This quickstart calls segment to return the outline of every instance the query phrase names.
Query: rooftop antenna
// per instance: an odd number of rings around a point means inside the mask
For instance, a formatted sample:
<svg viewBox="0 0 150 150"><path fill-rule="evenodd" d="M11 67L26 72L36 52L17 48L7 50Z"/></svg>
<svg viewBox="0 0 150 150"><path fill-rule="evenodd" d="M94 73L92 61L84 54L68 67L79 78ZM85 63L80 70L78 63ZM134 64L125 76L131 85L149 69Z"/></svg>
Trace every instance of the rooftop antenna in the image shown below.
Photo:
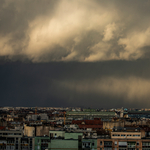
<svg viewBox="0 0 150 150"><path fill-rule="evenodd" d="M35 113L37 116L37 105L35 108Z"/></svg>

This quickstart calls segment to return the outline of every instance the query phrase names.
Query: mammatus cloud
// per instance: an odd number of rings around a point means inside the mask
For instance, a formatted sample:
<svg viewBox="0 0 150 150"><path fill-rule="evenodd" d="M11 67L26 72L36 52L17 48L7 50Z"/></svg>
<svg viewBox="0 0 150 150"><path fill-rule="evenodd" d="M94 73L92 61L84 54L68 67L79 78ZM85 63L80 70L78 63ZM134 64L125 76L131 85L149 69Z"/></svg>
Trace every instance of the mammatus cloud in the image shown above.
<svg viewBox="0 0 150 150"><path fill-rule="evenodd" d="M134 60L145 57L145 52L143 49L145 46L150 47L150 32L149 19L150 15L149 10L150 3L146 1L142 2L138 1L126 2L113 1L108 2L93 0L94 1L86 0L63 0L59 1L49 0L51 1L45 0L41 2L37 1L21 0L23 1L16 0L12 1L10 0L6 1L2 0L0 5L0 52L0 56L8 56L11 60L16 56L23 56L35 62L64 61L78 61L82 62L87 61L91 62L95 61L114 60ZM134 6L131 9L130 6Z"/></svg>
<svg viewBox="0 0 150 150"><path fill-rule="evenodd" d="M136 102L148 102L150 95L149 91L150 87L150 80L148 79L144 79L136 77L119 78L111 77L104 77L100 79L99 79L76 81L67 81L69 80L63 81L55 81L55 86L56 84L59 88L59 91L65 90L75 92L78 94L80 93L84 95L92 94L96 95L100 97L104 96L111 97L111 99L120 99L120 101L125 101L129 103ZM58 96L60 95L58 94L57 94Z"/></svg>

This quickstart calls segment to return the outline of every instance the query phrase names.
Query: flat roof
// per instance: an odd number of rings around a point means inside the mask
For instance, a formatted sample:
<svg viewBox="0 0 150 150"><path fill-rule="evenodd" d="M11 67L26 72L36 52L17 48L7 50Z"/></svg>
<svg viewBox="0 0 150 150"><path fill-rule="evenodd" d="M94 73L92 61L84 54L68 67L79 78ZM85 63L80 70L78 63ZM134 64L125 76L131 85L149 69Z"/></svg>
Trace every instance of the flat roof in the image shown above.
<svg viewBox="0 0 150 150"><path fill-rule="evenodd" d="M115 113L116 112L93 112L95 111L91 112L89 112L81 111L83 112L79 111L81 112L75 111L69 111L65 114L70 115L85 115L83 114L87 115L85 114L89 115L87 114L93 115L91 114L96 115L113 115L114 117Z"/></svg>

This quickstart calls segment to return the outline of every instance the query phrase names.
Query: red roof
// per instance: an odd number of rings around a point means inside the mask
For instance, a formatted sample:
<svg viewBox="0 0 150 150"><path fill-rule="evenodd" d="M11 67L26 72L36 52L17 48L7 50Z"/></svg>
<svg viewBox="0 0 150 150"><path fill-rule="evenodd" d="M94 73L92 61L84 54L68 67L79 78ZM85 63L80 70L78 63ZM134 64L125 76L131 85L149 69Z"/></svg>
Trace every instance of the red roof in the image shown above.
<svg viewBox="0 0 150 150"><path fill-rule="evenodd" d="M4 126L0 126L0 130L4 130L6 128Z"/></svg>
<svg viewBox="0 0 150 150"><path fill-rule="evenodd" d="M74 120L73 119L72 124L77 124L78 125L82 124L83 126L83 124L88 125L103 125L103 122L100 120Z"/></svg>
<svg viewBox="0 0 150 150"><path fill-rule="evenodd" d="M83 128L90 128L94 129L99 128L103 128L103 125L78 125L80 129Z"/></svg>

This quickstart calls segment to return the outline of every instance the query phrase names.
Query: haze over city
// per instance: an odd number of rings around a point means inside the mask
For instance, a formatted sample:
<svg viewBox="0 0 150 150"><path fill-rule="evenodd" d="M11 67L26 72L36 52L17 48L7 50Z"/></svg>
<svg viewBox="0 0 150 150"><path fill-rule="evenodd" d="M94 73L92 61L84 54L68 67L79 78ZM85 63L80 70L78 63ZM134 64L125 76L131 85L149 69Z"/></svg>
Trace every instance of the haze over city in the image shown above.
<svg viewBox="0 0 150 150"><path fill-rule="evenodd" d="M150 51L150 1L146 0L142 1L138 0L110 0L106 1L100 0L44 0L39 1L21 0L1 0L0 5L0 93L1 106L37 106L41 107L45 106L50 107L88 107L92 108L135 107L140 108L144 107L149 108L150 102Z"/></svg>

